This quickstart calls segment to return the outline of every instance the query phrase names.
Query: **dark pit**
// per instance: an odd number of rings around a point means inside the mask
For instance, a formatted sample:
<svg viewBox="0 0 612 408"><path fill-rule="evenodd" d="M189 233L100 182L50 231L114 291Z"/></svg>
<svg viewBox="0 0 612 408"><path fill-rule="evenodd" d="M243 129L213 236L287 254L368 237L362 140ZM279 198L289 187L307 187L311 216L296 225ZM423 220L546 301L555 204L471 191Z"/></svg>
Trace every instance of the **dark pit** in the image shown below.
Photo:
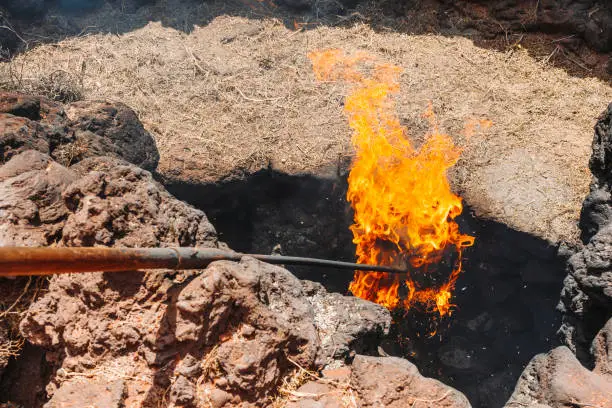
<svg viewBox="0 0 612 408"><path fill-rule="evenodd" d="M435 336L427 330L431 317L417 310L394 312L394 322L391 334L378 349L380 353L405 357L413 361L424 375L438 379L462 391L476 408L502 407L510 396L521 372L534 355L545 352L557 345L555 333L560 323L560 315L556 310L564 276L564 260L558 256L556 247L541 239L512 229L502 223L475 218L467 203L459 222L461 231L476 236L475 245L465 251L463 272L458 279L453 301L456 306L451 317L438 322ZM354 261L354 247L351 233L348 228L352 221L352 212L345 198L347 186L345 176L329 177L291 176L266 169L239 181L205 185L166 182L166 187L176 196L205 211L224 241L235 250L248 253L274 253L349 261ZM320 282L330 290L348 294L348 285L352 278L351 271L303 267L287 267L299 277Z"/></svg>

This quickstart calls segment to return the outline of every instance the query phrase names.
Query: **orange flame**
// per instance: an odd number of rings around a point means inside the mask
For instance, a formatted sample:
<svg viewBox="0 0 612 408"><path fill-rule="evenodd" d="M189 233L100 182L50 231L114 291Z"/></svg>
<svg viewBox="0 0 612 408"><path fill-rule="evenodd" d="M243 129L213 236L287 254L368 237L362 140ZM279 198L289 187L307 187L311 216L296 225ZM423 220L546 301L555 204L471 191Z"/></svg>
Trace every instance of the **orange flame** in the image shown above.
<svg viewBox="0 0 612 408"><path fill-rule="evenodd" d="M424 144L417 150L411 143L395 112L395 102L389 97L399 91L400 67L382 63L362 52L347 57L341 49L310 52L316 78L321 81L345 80L353 85L351 93L346 97L345 108L353 134L351 140L357 152L348 178L349 184L347 198L354 210L354 224L350 227L353 234L358 263L404 266L412 271L404 277L396 274L356 271L349 288L354 295L380 304L390 309L402 306L406 309L418 304L431 312L437 312L441 317L452 313L451 296L457 279L461 271L461 256L464 248L473 245L474 237L460 233L458 225L454 220L463 210L461 198L451 191L446 172L457 162L461 152L449 136L439 132L431 104L425 114L431 125L431 129ZM426 284L415 279L417 271L420 275L435 274L450 252L455 253L450 275L442 279L442 283ZM405 296L400 296L400 290L406 291ZM401 288L402 279L406 289Z"/></svg>

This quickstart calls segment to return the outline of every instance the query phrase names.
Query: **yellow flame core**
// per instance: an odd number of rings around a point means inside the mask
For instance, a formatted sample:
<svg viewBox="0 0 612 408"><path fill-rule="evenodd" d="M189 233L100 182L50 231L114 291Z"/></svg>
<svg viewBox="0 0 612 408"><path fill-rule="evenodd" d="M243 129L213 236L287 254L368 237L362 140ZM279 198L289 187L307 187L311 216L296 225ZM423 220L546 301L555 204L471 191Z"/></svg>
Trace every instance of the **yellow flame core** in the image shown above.
<svg viewBox="0 0 612 408"><path fill-rule="evenodd" d="M429 311L436 311L442 317L452 312L451 295L460 272L462 249L473 244L474 237L460 233L458 225L453 221L463 210L461 198L451 191L446 171L457 162L461 152L449 136L439 132L431 105L425 115L432 127L423 145L417 150L411 143L395 112L395 104L391 96L399 91L400 67L382 63L362 52L349 57L342 50L326 50L309 53L316 78L321 81L347 81L353 85L351 92L346 98L345 109L352 131L352 142L356 152L348 180L349 184L347 198L354 210L354 224L350 227L353 234L358 262L385 265L404 265L427 273L429 266L437 264L451 248L457 255L448 278L436 287L422 287L408 275L404 280L407 290L406 298L400 299L400 276L385 273L357 271L349 288L354 295L380 304L390 309L402 306L407 309L419 303Z"/></svg>

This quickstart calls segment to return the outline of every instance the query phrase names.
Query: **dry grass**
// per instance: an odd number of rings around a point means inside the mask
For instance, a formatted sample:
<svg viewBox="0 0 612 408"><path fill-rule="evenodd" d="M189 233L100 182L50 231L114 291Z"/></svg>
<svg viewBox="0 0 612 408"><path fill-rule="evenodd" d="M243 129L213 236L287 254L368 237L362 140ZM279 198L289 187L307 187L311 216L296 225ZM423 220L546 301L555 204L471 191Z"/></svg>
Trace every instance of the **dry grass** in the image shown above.
<svg viewBox="0 0 612 408"><path fill-rule="evenodd" d="M282 384L277 393L272 400L269 405L270 408L283 408L293 397L298 389L308 381L311 378L307 372L298 368L291 371L286 377L282 379Z"/></svg>
<svg viewBox="0 0 612 408"><path fill-rule="evenodd" d="M25 342L19 331L19 324L24 314L32 303L36 300L46 285L46 278L31 278L3 279L0 283L0 333L4 333L5 338L0 340L0 361L6 361L9 357L18 356Z"/></svg>
<svg viewBox="0 0 612 408"><path fill-rule="evenodd" d="M7 359L11 357L14 357L19 355L23 347L25 341L22 337L21 339L11 340L5 343L0 343L0 361Z"/></svg>
<svg viewBox="0 0 612 408"><path fill-rule="evenodd" d="M87 151L89 146L86 141L81 138L77 138L74 142L58 146L54 152L54 156L59 163L67 167L74 163L75 159L81 158Z"/></svg>
<svg viewBox="0 0 612 408"><path fill-rule="evenodd" d="M46 96L53 100L61 102L68 103L80 100L83 98L82 85L80 85L78 77L68 72L61 70L57 70L33 83L31 92Z"/></svg>
<svg viewBox="0 0 612 408"><path fill-rule="evenodd" d="M121 379L126 380L135 381L143 384L152 385L153 381L151 377L151 372L141 372L142 367L135 364L135 355L128 355L106 361L92 369L84 372L77 372L68 370L64 368L59 368L55 374L54 381L62 382L75 379L82 379L95 380L99 379L110 382Z"/></svg>
<svg viewBox="0 0 612 408"><path fill-rule="evenodd" d="M207 381L213 378L221 376L222 372L218 357L218 350L219 344L216 344L206 355L204 359L201 361L200 365L202 372L196 382L196 390L197 400L201 402L207 406L212 408L213 404L210 396L211 392L209 387Z"/></svg>
<svg viewBox="0 0 612 408"><path fill-rule="evenodd" d="M74 102L83 99L83 77L63 70L57 70L43 76L32 78L23 78L23 71L25 64L22 63L18 66L14 61L6 62L8 68L4 69L4 81L0 83L0 87L6 90L12 90L44 96L55 101L66 103Z"/></svg>
<svg viewBox="0 0 612 408"><path fill-rule="evenodd" d="M306 369L296 362L288 358L288 361L294 365L295 369L290 372L282 381L283 383L269 405L272 408L280 408L284 407L290 402L294 402L304 398L313 399L317 399L327 396L333 396L335 402L340 402L343 408L357 408L357 402L352 388L348 382L344 382L323 378L313 371ZM324 393L317 394L301 392L297 390L308 381L315 381L326 384L331 387L331 391Z"/></svg>
<svg viewBox="0 0 612 408"><path fill-rule="evenodd" d="M594 120L612 99L612 87L596 79L572 77L514 46L505 53L480 49L467 39L429 35L410 35L374 30L360 22L349 28L322 26L307 30L303 24L294 32L274 18L261 18L255 9L249 18L223 16L209 19L232 2L210 2L191 9L174 0L168 0L128 18L115 9L107 7L81 25L103 26L113 20L124 34L87 34L51 45L37 46L8 64L0 65L0 76L21 66L23 81L37 82L60 69L77 78L82 75L83 94L86 99L103 98L125 102L137 111L146 128L155 136L161 155L159 170L166 177L207 183L268 167L291 173L321 173L336 166L340 158L352 155L350 132L342 111L342 100L348 89L342 84L323 84L315 82L306 53L317 48L340 47L351 53L361 49L404 68L398 100L398 115L418 142L428 126L420 115L432 100L442 127L466 148L462 159L452 176L455 187L478 214L504 222L512 227L553 241L577 239L576 222L582 200L587 192L590 176L587 168ZM465 121L472 118L490 118L495 124L488 132L467 139L460 135ZM180 20L194 22L187 27L182 31ZM142 28L126 29L129 20ZM163 22L145 24L158 15Z"/></svg>

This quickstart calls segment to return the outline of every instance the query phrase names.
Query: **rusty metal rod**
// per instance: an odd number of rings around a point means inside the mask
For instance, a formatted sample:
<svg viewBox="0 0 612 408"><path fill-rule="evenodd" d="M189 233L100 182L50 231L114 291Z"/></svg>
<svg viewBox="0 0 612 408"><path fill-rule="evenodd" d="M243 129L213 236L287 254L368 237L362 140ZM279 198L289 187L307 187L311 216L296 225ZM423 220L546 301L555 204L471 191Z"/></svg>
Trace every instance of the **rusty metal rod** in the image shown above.
<svg viewBox="0 0 612 408"><path fill-rule="evenodd" d="M113 272L146 269L201 269L213 262L221 260L238 261L245 256L251 257L272 264L301 265L308 266L331 267L340 269L372 271L394 273L407 273L407 271L387 266L369 265L312 258L286 256L246 254L211 248L138 248L74 247L66 248L44 247L0 247L0 276L22 276L49 275L65 273L103 272Z"/></svg>

